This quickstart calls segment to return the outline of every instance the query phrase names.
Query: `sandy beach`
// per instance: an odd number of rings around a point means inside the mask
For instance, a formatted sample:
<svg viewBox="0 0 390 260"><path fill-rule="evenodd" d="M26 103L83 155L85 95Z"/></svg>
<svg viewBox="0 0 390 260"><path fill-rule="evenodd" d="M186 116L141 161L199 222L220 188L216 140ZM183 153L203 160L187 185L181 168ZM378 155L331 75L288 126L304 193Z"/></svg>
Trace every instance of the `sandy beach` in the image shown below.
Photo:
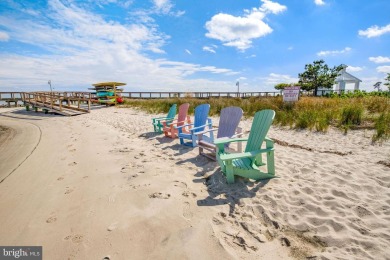
<svg viewBox="0 0 390 260"><path fill-rule="evenodd" d="M198 148L181 146L178 139L173 140L152 132L151 118L158 116L133 109L111 107L92 110L90 114L68 117L26 111L22 108L0 108L0 226L0 246L43 246L44 259L390 259L390 142L372 145L371 140L372 130L351 130L345 135L337 129L330 129L328 133L290 130L272 126L268 136L275 140L275 154L276 174L279 178L258 182L239 179L232 185L227 184L218 164L198 155ZM239 123L245 132L249 131L252 121L247 119ZM213 125L218 125L218 118L213 118Z"/></svg>

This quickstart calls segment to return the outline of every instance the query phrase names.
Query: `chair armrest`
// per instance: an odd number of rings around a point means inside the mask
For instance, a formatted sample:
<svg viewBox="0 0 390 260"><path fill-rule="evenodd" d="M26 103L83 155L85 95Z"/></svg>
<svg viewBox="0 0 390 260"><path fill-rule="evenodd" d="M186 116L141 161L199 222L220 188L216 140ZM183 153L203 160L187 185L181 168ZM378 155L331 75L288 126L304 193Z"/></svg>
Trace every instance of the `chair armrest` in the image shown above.
<svg viewBox="0 0 390 260"><path fill-rule="evenodd" d="M167 117L155 117L157 118L152 118L152 120L157 120L170 119Z"/></svg>
<svg viewBox="0 0 390 260"><path fill-rule="evenodd" d="M248 138L240 138L226 139L218 138L220 139L216 139L214 142L214 144L218 145L219 144L224 144L234 142L243 142L248 140Z"/></svg>
<svg viewBox="0 0 390 260"><path fill-rule="evenodd" d="M191 124L185 124L181 126L175 127L177 129L181 129L181 128L193 125L193 123L189 123Z"/></svg>
<svg viewBox="0 0 390 260"><path fill-rule="evenodd" d="M207 124L201 126L190 128L192 129L188 129L192 132L193 132L198 129L203 128L207 126L211 126L212 124L211 123L207 123ZM198 134L197 132L196 134Z"/></svg>
<svg viewBox="0 0 390 260"><path fill-rule="evenodd" d="M251 158L255 157L259 154L269 152L275 149L273 148L267 148L265 149L261 149L249 152L240 153L224 154L220 154L219 157L221 160L226 161L232 160L235 159L247 158Z"/></svg>
<svg viewBox="0 0 390 260"><path fill-rule="evenodd" d="M198 135L201 135L209 132L218 130L218 128L211 128L213 129L209 129L199 132L195 133Z"/></svg>

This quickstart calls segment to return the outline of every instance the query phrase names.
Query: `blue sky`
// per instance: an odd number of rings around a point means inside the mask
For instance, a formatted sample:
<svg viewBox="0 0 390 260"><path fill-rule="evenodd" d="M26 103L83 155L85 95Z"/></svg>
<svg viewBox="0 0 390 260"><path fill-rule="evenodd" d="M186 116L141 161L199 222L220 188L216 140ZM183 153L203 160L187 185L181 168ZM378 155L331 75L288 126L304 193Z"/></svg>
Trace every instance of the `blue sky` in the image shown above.
<svg viewBox="0 0 390 260"><path fill-rule="evenodd" d="M240 81L240 91L274 91L274 84L297 82L298 73L304 72L304 65L323 58L330 67L342 64L348 65L347 71L362 80L361 89L373 91L373 84L384 79L390 71L390 0L359 1L355 0L206 0L86 0L82 1L72 0L26 1L0 0L0 91L18 91L49 90L48 79L57 91L75 90L84 91L94 83L105 81L118 81L127 83L124 91L237 91L236 82Z"/></svg>

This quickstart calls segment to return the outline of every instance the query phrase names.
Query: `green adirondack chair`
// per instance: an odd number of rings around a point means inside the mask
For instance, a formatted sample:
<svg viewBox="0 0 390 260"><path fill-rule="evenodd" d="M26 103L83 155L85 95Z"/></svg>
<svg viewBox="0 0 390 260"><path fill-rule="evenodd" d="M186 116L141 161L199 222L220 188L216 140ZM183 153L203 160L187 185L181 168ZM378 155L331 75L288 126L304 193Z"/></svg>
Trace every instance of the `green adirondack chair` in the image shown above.
<svg viewBox="0 0 390 260"><path fill-rule="evenodd" d="M176 114L176 109L177 105L175 104L173 104L169 110L169 111L166 117L164 117L152 118L152 123L154 128L154 132L162 133L162 129L163 125L161 121L166 121L169 126L169 124L172 120L173 121Z"/></svg>
<svg viewBox="0 0 390 260"><path fill-rule="evenodd" d="M228 183L234 183L234 175L256 180L270 179L275 177L274 154L274 142L266 136L275 116L275 112L272 110L263 110L257 112L254 117L248 138L242 138L215 140L215 144L217 147L217 160L221 167L222 172L225 174ZM233 142L241 142L243 141L247 141L246 147L243 153L234 153L230 154L225 151L225 144ZM267 172L261 171L259 167L265 165L262 160L262 155L266 153L267 163ZM262 148L263 143L265 143L265 148Z"/></svg>

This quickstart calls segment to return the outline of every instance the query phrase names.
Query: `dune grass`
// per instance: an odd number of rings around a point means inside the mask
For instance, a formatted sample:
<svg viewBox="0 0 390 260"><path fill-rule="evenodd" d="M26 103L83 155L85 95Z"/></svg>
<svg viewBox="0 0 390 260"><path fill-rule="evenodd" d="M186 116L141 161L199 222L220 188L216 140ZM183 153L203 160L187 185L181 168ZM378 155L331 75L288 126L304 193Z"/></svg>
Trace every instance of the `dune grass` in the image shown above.
<svg viewBox="0 0 390 260"><path fill-rule="evenodd" d="M373 138L373 142L382 141L390 139L390 98L378 96L370 96L346 98L306 97L301 97L299 101L294 103L284 103L281 96L277 97L254 97L239 99L241 98L217 98L199 99L190 97L184 98L158 99L127 99L121 107L136 107L153 114L160 113L167 113L172 104L176 104L179 106L184 103L190 103L189 113L193 114L194 109L197 105L206 103L210 104L210 116L219 115L221 110L225 107L232 106L237 106L243 108L245 118L252 117L257 111L265 109L272 109L276 111L276 115L274 124L282 126L286 126L297 129L308 129L313 131L326 132L330 126L338 127L346 132L351 129L367 128L368 129L376 129L376 133Z"/></svg>

